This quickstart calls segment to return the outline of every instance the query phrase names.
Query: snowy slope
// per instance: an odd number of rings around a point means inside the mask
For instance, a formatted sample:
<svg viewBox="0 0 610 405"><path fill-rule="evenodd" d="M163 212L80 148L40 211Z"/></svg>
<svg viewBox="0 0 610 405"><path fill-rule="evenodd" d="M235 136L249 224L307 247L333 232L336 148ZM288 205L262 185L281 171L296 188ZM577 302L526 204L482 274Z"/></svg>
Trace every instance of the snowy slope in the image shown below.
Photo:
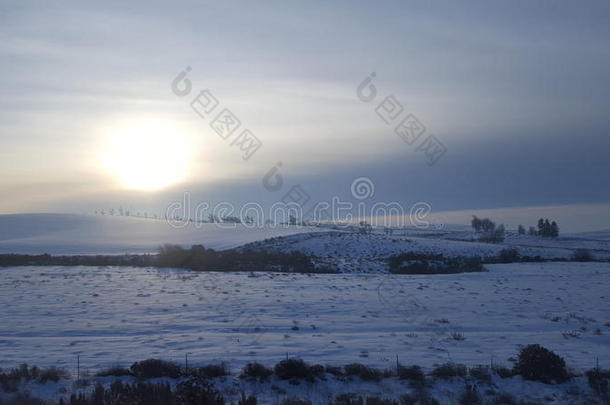
<svg viewBox="0 0 610 405"><path fill-rule="evenodd" d="M573 234L573 236L580 238L592 239L597 240L603 240L610 241L610 230L601 230L599 231L585 232Z"/></svg>
<svg viewBox="0 0 610 405"><path fill-rule="evenodd" d="M538 256L549 259L554 258L567 259L573 254L574 249L582 247L595 248L594 253L597 258L610 258L610 241L593 241L574 238L561 238L554 240L525 236L509 235L504 243L494 244L471 241L471 232L446 232L423 235L419 232L407 232L390 236L378 233L367 234L333 231L335 232L316 232L294 235L263 241L254 242L244 247L281 252L299 251L316 257L316 262L319 266L332 268L344 272L371 272L388 271L384 259L395 254L408 252L434 254L441 254L447 257L464 256L475 256L488 257L497 256L500 251L508 247L515 247L523 256Z"/></svg>

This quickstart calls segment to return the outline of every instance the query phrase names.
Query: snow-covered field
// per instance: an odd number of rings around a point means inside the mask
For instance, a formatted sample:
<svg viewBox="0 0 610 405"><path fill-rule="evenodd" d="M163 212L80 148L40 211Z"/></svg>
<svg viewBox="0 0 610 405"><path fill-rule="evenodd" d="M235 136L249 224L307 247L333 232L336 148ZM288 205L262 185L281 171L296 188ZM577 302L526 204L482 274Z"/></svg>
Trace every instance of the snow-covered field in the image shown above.
<svg viewBox="0 0 610 405"><path fill-rule="evenodd" d="M328 232L329 228L224 228L209 224L173 228L163 221L130 218L42 214L0 216L0 253L109 254L154 252L161 243L199 244L218 249L242 247L285 252L300 251L312 256L318 265L341 270L343 274L211 273L169 269L114 267L0 267L0 367L7 368L24 362L40 366L63 366L74 373L78 355L82 371L92 373L111 365L125 366L150 357L183 362L187 355L191 365L225 361L234 371L252 361L273 365L290 355L314 363L340 365L357 362L382 368L394 368L397 358L401 363L422 365L426 371L443 362L511 366L521 346L537 342L563 356L569 367L578 372L592 368L598 360L601 367L610 368L610 263L547 262L487 265L488 272L450 275L388 275L385 258L403 252L438 253L448 256L496 256L504 247L515 247L521 255L568 259L577 248L588 248L598 260L610 258L610 238L602 232L547 239L510 233L503 244L473 242L471 232L463 227L423 230L415 229L395 230L391 236L376 228L371 235L345 229ZM408 384L389 378L381 382L337 381L330 377L314 386L273 381L282 390L324 404L336 392L357 392L371 395L408 393ZM555 398L555 404L569 403L567 391L589 389L583 376L558 388L515 378L496 382L501 389L515 394L527 393L533 399ZM275 402L270 386L244 382L234 376L216 383L226 393L250 392ZM72 389L71 381L43 385L28 383L33 393L54 400ZM432 391L437 398L454 398L463 387L463 380L434 385Z"/></svg>
<svg viewBox="0 0 610 405"><path fill-rule="evenodd" d="M402 362L427 367L450 360L471 365L495 363L508 365L522 344L540 343L564 355L570 367L581 369L592 368L597 357L603 362L610 359L610 265L601 263L543 263L488 266L490 272L452 275L412 276L355 274L331 275L200 273L142 268L44 267L5 268L0 270L0 306L4 309L0 331L0 363L4 367L25 362L40 365L61 365L73 368L78 354L83 367L93 369L112 364L128 365L133 361L156 357L181 361L188 352L191 362L226 361L235 366L254 360L272 364L289 355L320 363L343 364L357 361L381 367L392 366L398 355ZM453 333L460 333L465 340L455 340Z"/></svg>

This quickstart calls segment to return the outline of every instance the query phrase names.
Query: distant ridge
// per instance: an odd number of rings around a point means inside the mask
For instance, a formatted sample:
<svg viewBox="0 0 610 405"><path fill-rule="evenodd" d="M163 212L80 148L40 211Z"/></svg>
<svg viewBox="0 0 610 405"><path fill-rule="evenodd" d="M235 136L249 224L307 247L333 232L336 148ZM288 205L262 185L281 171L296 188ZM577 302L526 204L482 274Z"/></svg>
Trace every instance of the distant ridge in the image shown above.
<svg viewBox="0 0 610 405"><path fill-rule="evenodd" d="M311 228L257 228L251 229L239 224L218 226L214 224L186 224L182 228L173 227L164 220L160 220L131 217L45 213L0 215L0 253L38 254L45 253L60 255L64 254L133 254L154 253L160 244L171 243L189 247L194 244L202 244L207 247L217 249L227 249L271 237L311 231Z"/></svg>

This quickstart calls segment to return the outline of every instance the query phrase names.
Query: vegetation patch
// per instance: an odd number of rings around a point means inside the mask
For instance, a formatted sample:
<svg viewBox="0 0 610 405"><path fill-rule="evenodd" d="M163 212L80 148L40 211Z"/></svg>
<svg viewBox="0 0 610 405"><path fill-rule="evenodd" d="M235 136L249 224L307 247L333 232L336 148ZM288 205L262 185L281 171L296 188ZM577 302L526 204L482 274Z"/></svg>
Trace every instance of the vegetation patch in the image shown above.
<svg viewBox="0 0 610 405"><path fill-rule="evenodd" d="M273 373L273 370L261 364L257 363L250 363L243 367L240 378L253 378L257 379L261 382L267 381Z"/></svg>
<svg viewBox="0 0 610 405"><path fill-rule="evenodd" d="M542 382L547 384L556 383L562 383L566 381L570 378L566 368L564 359L553 352L537 344L525 346L520 352L514 368L515 373L520 375L525 379Z"/></svg>
<svg viewBox="0 0 610 405"><path fill-rule="evenodd" d="M485 271L481 257L476 256L472 257L462 257L446 258L442 255L438 254L421 254L409 252L391 256L388 260L390 272L396 274L452 274L470 272L478 272Z"/></svg>
<svg viewBox="0 0 610 405"><path fill-rule="evenodd" d="M164 377L173 378L177 378L182 375L181 368L177 363L156 359L148 359L143 361L134 363L130 368L133 375L138 378L147 379Z"/></svg>

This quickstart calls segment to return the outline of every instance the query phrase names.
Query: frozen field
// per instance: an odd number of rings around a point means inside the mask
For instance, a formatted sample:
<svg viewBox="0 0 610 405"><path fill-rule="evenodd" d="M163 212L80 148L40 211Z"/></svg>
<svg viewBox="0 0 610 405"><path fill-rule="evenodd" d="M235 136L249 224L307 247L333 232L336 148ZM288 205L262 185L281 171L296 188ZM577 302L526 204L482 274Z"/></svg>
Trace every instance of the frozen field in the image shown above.
<svg viewBox="0 0 610 405"><path fill-rule="evenodd" d="M538 263L488 266L490 272L454 275L412 276L351 274L317 275L199 273L144 268L26 267L0 269L0 305L3 311L0 326L0 365L4 368L24 362L41 366L59 364L74 370L77 354L81 357L81 368L93 370L105 365L129 365L134 361L152 357L182 361L187 353L192 364L222 360L236 367L253 360L273 364L289 355L324 364L343 364L357 362L383 367L394 365L397 355L403 364L420 364L426 368L450 360L471 365L494 362L508 366L522 344L540 343L565 357L569 366L581 370L593 367L597 357L604 368L610 366L610 263Z"/></svg>

